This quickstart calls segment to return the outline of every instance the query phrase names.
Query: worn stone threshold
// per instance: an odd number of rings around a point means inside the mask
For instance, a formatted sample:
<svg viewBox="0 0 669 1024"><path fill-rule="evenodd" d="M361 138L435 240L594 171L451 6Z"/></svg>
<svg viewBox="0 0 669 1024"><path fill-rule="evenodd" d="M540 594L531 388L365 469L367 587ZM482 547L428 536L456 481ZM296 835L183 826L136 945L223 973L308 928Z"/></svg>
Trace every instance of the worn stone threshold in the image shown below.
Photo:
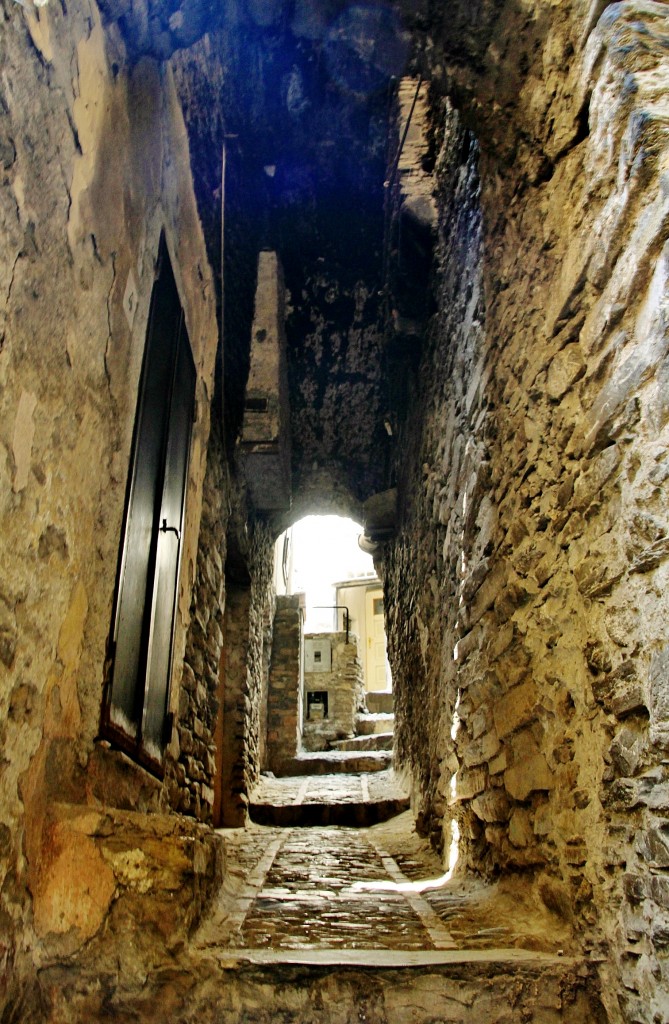
<svg viewBox="0 0 669 1024"><path fill-rule="evenodd" d="M276 774L280 776L293 776L327 774L335 772L353 773L382 771L388 768L392 761L392 751L363 751L332 750L319 752L301 752L285 764Z"/></svg>
<svg viewBox="0 0 669 1024"><path fill-rule="evenodd" d="M250 802L249 807L249 814L252 821L257 825L288 827L325 827L329 826L350 827L368 827L387 821L409 809L409 797L372 801L350 801L337 804L328 804L313 802L297 804L273 804Z"/></svg>
<svg viewBox="0 0 669 1024"><path fill-rule="evenodd" d="M292 965L322 967L367 967L375 969L446 967L453 965L525 966L540 967L558 966L569 969L587 964L587 958L510 947L486 949L428 950L423 951L376 949L310 948L295 950L261 949L230 949L220 950L217 956L220 967L228 969L245 963L255 965Z"/></svg>

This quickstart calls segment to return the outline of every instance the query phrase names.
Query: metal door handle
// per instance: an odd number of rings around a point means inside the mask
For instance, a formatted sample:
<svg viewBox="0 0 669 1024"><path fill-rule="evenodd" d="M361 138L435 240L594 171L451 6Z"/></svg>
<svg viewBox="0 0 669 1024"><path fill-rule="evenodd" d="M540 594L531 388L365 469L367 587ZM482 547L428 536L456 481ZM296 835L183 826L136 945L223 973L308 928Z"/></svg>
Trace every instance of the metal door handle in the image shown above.
<svg viewBox="0 0 669 1024"><path fill-rule="evenodd" d="M168 526L166 518L164 518L160 527L160 531L165 533L169 532L173 532L176 536L178 541L180 541L180 532L177 528L172 526Z"/></svg>

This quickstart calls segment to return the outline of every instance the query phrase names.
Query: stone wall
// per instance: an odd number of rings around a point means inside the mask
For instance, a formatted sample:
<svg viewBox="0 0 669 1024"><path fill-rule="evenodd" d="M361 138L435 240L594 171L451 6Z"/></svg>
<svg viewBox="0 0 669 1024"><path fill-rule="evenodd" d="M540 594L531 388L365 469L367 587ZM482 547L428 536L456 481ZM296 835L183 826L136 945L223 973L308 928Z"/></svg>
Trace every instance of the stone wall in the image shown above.
<svg viewBox="0 0 669 1024"><path fill-rule="evenodd" d="M220 420L214 420L209 441L195 582L179 699L177 735L169 753L166 772L169 803L174 809L215 825L237 826L245 823L248 792L253 788L265 759L268 663L271 649L274 600L272 574L272 544L266 527L256 524L242 525L243 496L237 481L229 474Z"/></svg>
<svg viewBox="0 0 669 1024"><path fill-rule="evenodd" d="M179 697L177 728L178 741L174 741L167 769L169 799L174 809L207 822L211 821L214 803L214 778L216 770L216 726L219 710L219 672L224 637L223 630L225 587L226 530L229 511L228 493L230 488L225 469L220 423L214 421L209 441L195 581Z"/></svg>
<svg viewBox="0 0 669 1024"><path fill-rule="evenodd" d="M386 466L387 439L382 422L384 396L381 371L382 340L380 302L377 285L363 280L352 282L324 272L307 280L303 289L303 308L294 311L286 320L289 350L294 352L289 362L293 448L293 490L301 516L328 507L328 494L334 508L340 493L339 505L355 509L351 495L359 502L365 495L365 488L379 489Z"/></svg>
<svg viewBox="0 0 669 1024"><path fill-rule="evenodd" d="M327 641L331 643L331 667L329 671L309 672L305 670L304 679L304 700L303 745L305 750L312 751L327 749L330 741L352 737L355 732L355 722L357 713L364 708L364 696L365 688L362 664L358 655L358 641L356 636L349 635L348 640L345 632L309 634L304 640ZM322 719L313 715L309 718L308 694L315 691L327 694L327 715Z"/></svg>
<svg viewBox="0 0 669 1024"><path fill-rule="evenodd" d="M242 524L243 495L227 466L220 422L215 422L211 432L204 492L196 578L181 689L178 724L178 764L168 763L170 799L175 809L216 825L236 826L245 824L248 794L256 782L265 756L265 713L269 651L271 647L274 598L272 575L272 544L267 527L253 522Z"/></svg>
<svg viewBox="0 0 669 1024"><path fill-rule="evenodd" d="M265 737L261 735L261 726L264 716L262 705L267 699L268 688L267 675L267 649L272 643L271 624L274 618L273 557L274 536L265 524L257 523L252 525L250 532L249 566L251 577L249 624L249 640L247 662L247 679L242 693L245 711L244 736L244 747L242 763L244 800L257 782L262 764L261 758L265 743Z"/></svg>
<svg viewBox="0 0 669 1024"><path fill-rule="evenodd" d="M130 67L115 29L104 30L96 5L83 0L67 6L3 4L0 10L0 249L0 514L3 554L0 594L0 740L3 748L0 907L0 1001L12 1005L15 981L32 968L50 937L46 903L49 872L61 870L69 856L71 880L79 878L77 854L91 847L84 839L67 849L51 844L48 815L53 799L157 810L166 801L160 783L97 740L137 395L160 232L165 231L197 369L196 414L191 453L176 630L174 680L180 677L194 574L217 329L213 288L193 196L185 131L169 70L146 58ZM64 909L66 923L78 911L74 897ZM172 688L171 709L176 710L180 687Z"/></svg>
<svg viewBox="0 0 669 1024"><path fill-rule="evenodd" d="M666 168L669 136L666 106L665 6L652 3L624 3L609 6L600 19L556 16L527 82L514 110L538 136L534 153L519 145L513 164L490 145L491 122L482 116L482 152L445 102L432 100L440 227L434 288L439 310L430 325L399 452L401 530L385 561L391 661L396 697L398 753L412 768L421 824L449 846L455 821L460 829L460 863L491 874L503 870L537 870L542 899L574 922L601 956L610 1019L645 1022L664 1020L669 984L666 953L667 885L666 800L666 634L669 555L666 489L669 410L666 398L668 223ZM556 136L547 139L538 111L550 110ZM536 152L551 154L541 169ZM506 113L494 129L503 137Z"/></svg>
<svg viewBox="0 0 669 1024"><path fill-rule="evenodd" d="M300 749L302 732L303 680L303 670L302 657L303 645L304 595L277 596L274 621L272 651L269 672L269 688L267 706L267 766L277 774L288 773L290 763Z"/></svg>

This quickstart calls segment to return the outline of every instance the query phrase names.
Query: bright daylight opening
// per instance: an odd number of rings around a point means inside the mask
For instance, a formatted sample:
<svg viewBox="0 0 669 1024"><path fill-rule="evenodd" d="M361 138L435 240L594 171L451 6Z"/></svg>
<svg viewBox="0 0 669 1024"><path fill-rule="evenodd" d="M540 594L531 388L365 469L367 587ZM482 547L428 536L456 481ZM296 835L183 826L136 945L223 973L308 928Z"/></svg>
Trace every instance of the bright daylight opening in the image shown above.
<svg viewBox="0 0 669 1024"><path fill-rule="evenodd" d="M304 594L306 614L304 626L304 636L334 632L347 632L357 638L359 657L363 667L366 691L387 691L392 688L387 656L382 585L376 574L371 556L360 549L358 540L363 531L361 526L351 519L333 515L310 515L297 522L278 539L275 551L275 581L277 593Z"/></svg>

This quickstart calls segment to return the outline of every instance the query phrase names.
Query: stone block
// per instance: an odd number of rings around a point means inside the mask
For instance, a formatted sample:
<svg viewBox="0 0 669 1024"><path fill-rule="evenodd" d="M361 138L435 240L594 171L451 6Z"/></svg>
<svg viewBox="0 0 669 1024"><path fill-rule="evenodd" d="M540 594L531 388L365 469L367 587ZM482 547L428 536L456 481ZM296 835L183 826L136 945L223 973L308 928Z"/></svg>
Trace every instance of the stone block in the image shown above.
<svg viewBox="0 0 669 1024"><path fill-rule="evenodd" d="M537 717L541 709L541 706L537 689L533 681L528 681L515 687L497 702L493 710L494 721L498 736L502 739Z"/></svg>
<svg viewBox="0 0 669 1024"><path fill-rule="evenodd" d="M669 643L653 654L651 660L648 680L649 686L649 702L651 737L655 741L656 737L661 736L669 729Z"/></svg>
<svg viewBox="0 0 669 1024"><path fill-rule="evenodd" d="M573 342L557 353L553 358L549 366L546 381L546 392L549 398L557 401L585 374L586 366L583 354L577 342Z"/></svg>
<svg viewBox="0 0 669 1024"><path fill-rule="evenodd" d="M627 569L627 564L617 553L614 542L611 541L611 549L608 559L604 552L596 552L580 561L573 571L580 591L584 596L592 598L600 597L610 593L614 586L623 576Z"/></svg>
<svg viewBox="0 0 669 1024"><path fill-rule="evenodd" d="M495 733L490 732L466 746L463 755L463 762L465 767L471 767L482 764L491 760L497 753L500 747L500 742Z"/></svg>
<svg viewBox="0 0 669 1024"><path fill-rule="evenodd" d="M499 789L489 790L481 795L474 798L471 803L471 807L478 818L487 823L505 822L508 818L510 805L508 798L504 790Z"/></svg>
<svg viewBox="0 0 669 1024"><path fill-rule="evenodd" d="M546 791L552 789L555 781L554 776L543 755L539 753L524 759L504 772L504 785L510 796L516 800L523 801L534 791Z"/></svg>
<svg viewBox="0 0 669 1024"><path fill-rule="evenodd" d="M621 686L612 693L609 702L611 710L618 718L623 718L631 714L645 712L647 709L647 698L643 687L640 682L631 682Z"/></svg>
<svg viewBox="0 0 669 1024"><path fill-rule="evenodd" d="M610 745L609 752L613 766L619 776L631 776L636 772L644 752L644 737L635 730L625 726L619 731Z"/></svg>
<svg viewBox="0 0 669 1024"><path fill-rule="evenodd" d="M527 604L538 592L538 584L532 579L523 580L510 579L497 597L494 604L495 613L499 621L506 621L520 608Z"/></svg>
<svg viewBox="0 0 669 1024"><path fill-rule="evenodd" d="M669 914L656 914L654 916L651 928L651 938L656 950L664 951L669 950Z"/></svg>
<svg viewBox="0 0 669 1024"><path fill-rule="evenodd" d="M657 824L644 831L637 839L637 849L648 863L657 868L669 868L669 824Z"/></svg>
<svg viewBox="0 0 669 1024"><path fill-rule="evenodd" d="M480 793L484 791L486 782L486 771L482 767L468 771L461 770L457 773L454 787L449 798L449 805L465 800L468 800Z"/></svg>
<svg viewBox="0 0 669 1024"><path fill-rule="evenodd" d="M511 816L509 823L509 830L508 834L510 843L517 848L526 848L533 840L534 836L529 814L524 808L516 808Z"/></svg>
<svg viewBox="0 0 669 1024"><path fill-rule="evenodd" d="M502 750L499 755L490 761L489 766L489 771L491 775L496 775L506 770L508 763L508 754L506 750Z"/></svg>
<svg viewBox="0 0 669 1024"><path fill-rule="evenodd" d="M585 511L593 501L601 499L603 489L620 465L622 454L618 445L611 445L592 459L589 467L578 476L575 482L572 506L576 511Z"/></svg>
<svg viewBox="0 0 669 1024"><path fill-rule="evenodd" d="M184 727L179 727L178 732L180 749L183 754L191 754L194 748L192 732L188 729Z"/></svg>
<svg viewBox="0 0 669 1024"><path fill-rule="evenodd" d="M116 889L116 880L113 872L103 859L95 841L89 836L69 827L67 822L62 821L53 824L49 829L44 861L40 868L37 883L33 888L35 929L41 937L51 934L67 937L70 949L75 949L99 931L106 916Z"/></svg>
<svg viewBox="0 0 669 1024"><path fill-rule="evenodd" d="M501 560L495 564L480 586L469 606L464 609L462 616L465 626L471 629L481 618L487 610L491 608L507 584L509 568L505 561Z"/></svg>
<svg viewBox="0 0 669 1024"><path fill-rule="evenodd" d="M648 890L648 894L652 900L665 910L669 910L669 877L656 875L651 875L647 881ZM639 879L640 884L644 882L644 879Z"/></svg>

